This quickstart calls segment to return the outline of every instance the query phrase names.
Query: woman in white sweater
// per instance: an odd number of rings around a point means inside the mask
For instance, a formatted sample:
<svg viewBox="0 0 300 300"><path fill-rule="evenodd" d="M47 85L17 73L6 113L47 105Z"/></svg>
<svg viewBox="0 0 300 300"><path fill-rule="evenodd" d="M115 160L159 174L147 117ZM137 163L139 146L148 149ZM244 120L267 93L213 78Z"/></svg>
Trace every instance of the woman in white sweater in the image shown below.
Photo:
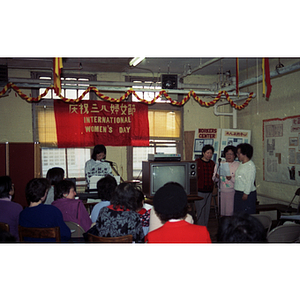
<svg viewBox="0 0 300 300"><path fill-rule="evenodd" d="M255 165L251 159L253 154L253 148L250 144L246 143L242 143L237 146L237 155L240 162L241 162L235 174L235 183L234 187L235 191L234 202L234 212L239 212L243 211L249 214L256 214L256 199L257 199L255 182L256 170Z"/></svg>

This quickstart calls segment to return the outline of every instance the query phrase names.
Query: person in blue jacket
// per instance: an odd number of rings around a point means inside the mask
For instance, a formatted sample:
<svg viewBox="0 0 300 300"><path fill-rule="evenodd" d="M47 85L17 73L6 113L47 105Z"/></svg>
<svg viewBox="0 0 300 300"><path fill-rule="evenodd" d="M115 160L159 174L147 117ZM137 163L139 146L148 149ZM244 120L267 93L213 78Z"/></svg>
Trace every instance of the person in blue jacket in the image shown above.
<svg viewBox="0 0 300 300"><path fill-rule="evenodd" d="M27 203L28 201L29 206L22 211L19 216L19 225L25 227L43 228L58 227L60 228L61 241L69 241L71 237L71 232L69 228L65 223L61 211L57 207L50 205L46 205L44 204L50 185L49 181L45 178L34 178L27 183L25 191ZM40 239L24 238L24 241L33 242L54 242L54 239Z"/></svg>

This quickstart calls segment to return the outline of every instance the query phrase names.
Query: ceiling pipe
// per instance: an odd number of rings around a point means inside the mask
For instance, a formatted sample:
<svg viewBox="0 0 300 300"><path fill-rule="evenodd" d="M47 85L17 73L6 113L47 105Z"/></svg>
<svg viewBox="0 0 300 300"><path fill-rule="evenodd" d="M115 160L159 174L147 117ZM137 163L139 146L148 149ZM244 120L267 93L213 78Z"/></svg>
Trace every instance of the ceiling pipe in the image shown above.
<svg viewBox="0 0 300 300"><path fill-rule="evenodd" d="M121 87L97 86L98 85L94 86L102 92L106 91L107 92L123 92L123 93L127 92L130 87ZM37 89L42 88L46 88L50 86L49 84L34 84L22 83L17 85L19 89L20 88L35 88ZM202 95L203 96L208 96L215 97L219 94L217 92L209 91L197 90L193 90L197 95L198 96ZM171 95L172 94L183 94L187 95L191 90L179 90L171 89L169 90L165 90L167 94ZM63 89L70 89L85 90L88 86L68 85L62 84L61 87ZM156 90L149 88L134 88L134 91L139 92L158 92L161 90ZM238 94L242 96L248 97L250 93L246 92ZM228 92L228 95L236 97L236 93L235 91L233 92Z"/></svg>
<svg viewBox="0 0 300 300"><path fill-rule="evenodd" d="M149 87L156 86L152 84L139 83L127 82L108 82L88 81L84 81L80 82L81 86L78 86L79 81L65 80L61 80L61 87L68 89L78 89L82 90L87 88L88 85L93 86L102 91L115 92L126 92L130 87L135 86L148 86L141 88L134 88L135 91L150 92L155 92L159 91ZM53 83L51 79L39 79L13 78L9 78L9 82L13 82L15 84L20 88L45 88L49 87ZM188 94L192 89L197 95L212 96L218 96L218 90L213 91L207 90L198 90L199 85L195 85L193 89L191 86L191 89L169 89L165 91L169 94ZM250 93L246 92L240 92L238 95L248 97ZM229 96L236 96L236 91L232 92L228 92ZM114 86L118 84L121 86Z"/></svg>
<svg viewBox="0 0 300 300"><path fill-rule="evenodd" d="M300 69L300 62L296 63L286 67L276 68L276 70L271 72L270 73L270 78L275 78L295 71L299 71ZM214 105L214 114L217 116L232 116L233 118L233 129L237 129L237 111L234 107L232 113L224 113L218 112L218 107L222 105L227 105L230 103L226 102L219 102ZM260 76L249 79L239 82L239 88L240 88L255 84L262 81L263 77L261 74ZM225 87L221 90L224 90L228 92L232 90L235 90L235 85ZM238 101L241 100L246 100L246 98L242 99L238 99ZM253 98L257 95L253 94Z"/></svg>
<svg viewBox="0 0 300 300"><path fill-rule="evenodd" d="M115 86L119 87L122 86L126 87L135 86L155 87L156 83L131 82L117 81L87 81L89 85L93 86L97 85L98 86ZM178 83L178 88L181 89L204 89L208 90L217 91L217 83L209 84L186 84ZM13 78L9 78L8 80L9 82L18 83L35 83L39 84L40 83L49 84L53 83L51 79L39 79ZM71 84L78 84L78 80L61 80L62 84L64 83ZM83 84L86 81L82 81Z"/></svg>
<svg viewBox="0 0 300 300"><path fill-rule="evenodd" d="M300 69L300 61L296 63L285 67L278 68L270 73L270 78L272 79L295 71L299 71ZM247 86L255 84L262 81L263 80L263 76L261 74L260 76L247 79L243 81L239 82L239 88L247 87ZM236 88L233 84L232 86L225 87L221 90L229 91L237 89Z"/></svg>
<svg viewBox="0 0 300 300"><path fill-rule="evenodd" d="M233 108L232 112L224 113L218 112L218 108L223 105L227 105L230 103L226 102L217 102L214 106L214 114L217 116L232 116L233 118L233 129L236 129L237 127L237 109ZM247 99L246 97L241 99L235 100L236 101L245 100ZM257 95L253 94L253 98Z"/></svg>
<svg viewBox="0 0 300 300"><path fill-rule="evenodd" d="M214 63L222 59L223 58L213 58L215 59L211 59L211 60L206 62L191 70L190 70L185 74L184 74L179 77L180 79L188 76L197 71L202 69L207 66L209 66L209 65Z"/></svg>
<svg viewBox="0 0 300 300"><path fill-rule="evenodd" d="M237 127L237 109L233 108L232 112L224 113L218 112L218 107L222 106L223 105L227 105L230 103L226 102L217 102L214 106L214 114L217 116L232 116L233 118L233 129L236 129ZM244 102L247 98L245 97L241 97L243 98L236 99L232 101L240 101L244 100ZM255 98L256 96L257 95L253 94L252 98Z"/></svg>

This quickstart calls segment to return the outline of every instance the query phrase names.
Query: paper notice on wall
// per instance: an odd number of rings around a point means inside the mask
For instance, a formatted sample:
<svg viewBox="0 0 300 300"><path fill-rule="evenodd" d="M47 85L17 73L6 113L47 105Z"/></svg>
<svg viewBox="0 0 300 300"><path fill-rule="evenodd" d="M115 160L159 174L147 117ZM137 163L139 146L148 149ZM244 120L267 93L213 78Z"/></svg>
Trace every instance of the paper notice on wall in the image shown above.
<svg viewBox="0 0 300 300"><path fill-rule="evenodd" d="M249 143L250 145L251 139L251 131L249 130L229 129L222 129L221 137L220 156L223 157L223 151L226 146L231 145L236 146L241 143Z"/></svg>
<svg viewBox="0 0 300 300"><path fill-rule="evenodd" d="M284 183L294 185L300 185L300 147L299 143L300 139L300 116L292 116L281 119L280 118L263 120L263 140L264 152L263 162L264 180L274 182Z"/></svg>

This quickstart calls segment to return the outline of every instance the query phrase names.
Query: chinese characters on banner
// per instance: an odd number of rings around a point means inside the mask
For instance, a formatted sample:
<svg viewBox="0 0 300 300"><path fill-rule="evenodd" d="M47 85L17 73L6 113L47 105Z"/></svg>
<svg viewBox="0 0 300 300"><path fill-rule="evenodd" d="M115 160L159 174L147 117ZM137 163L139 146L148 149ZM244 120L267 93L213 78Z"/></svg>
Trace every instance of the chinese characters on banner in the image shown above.
<svg viewBox="0 0 300 300"><path fill-rule="evenodd" d="M86 100L79 103L67 103L57 100L54 103L58 148L67 147L90 147L99 144L103 144L107 146L149 146L149 134L148 111L148 105L141 103L113 103L102 101L96 101Z"/></svg>

